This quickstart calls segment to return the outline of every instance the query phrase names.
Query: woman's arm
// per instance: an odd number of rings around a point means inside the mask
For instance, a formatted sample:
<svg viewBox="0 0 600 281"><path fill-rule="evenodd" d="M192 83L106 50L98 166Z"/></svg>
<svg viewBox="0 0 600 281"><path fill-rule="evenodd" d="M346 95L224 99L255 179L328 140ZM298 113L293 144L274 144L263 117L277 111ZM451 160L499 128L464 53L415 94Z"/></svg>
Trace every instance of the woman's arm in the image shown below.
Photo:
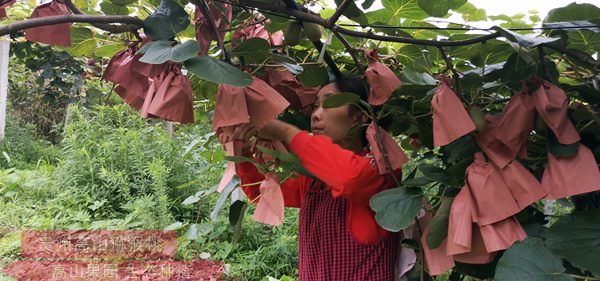
<svg viewBox="0 0 600 281"><path fill-rule="evenodd" d="M323 136L311 136L306 132L299 132L293 139L290 144L290 149L299 156L302 164L309 172L327 184L331 188L333 197L344 197L358 203L367 203L372 196L381 191L389 187L392 183L390 179L381 175L375 163L374 158L370 158L358 155L351 151L342 148L338 145L333 143L330 138Z"/></svg>
<svg viewBox="0 0 600 281"><path fill-rule="evenodd" d="M311 136L306 131L302 131L292 125L276 120L266 125L259 133L262 137L283 141L300 159L303 166L312 174L327 184L332 190L333 197L339 196L347 198L355 202L368 204L369 199L377 193L391 186L391 178L380 175L374 159L361 156L356 154L352 151L344 149L330 140L327 136ZM397 175L402 171L395 171Z"/></svg>

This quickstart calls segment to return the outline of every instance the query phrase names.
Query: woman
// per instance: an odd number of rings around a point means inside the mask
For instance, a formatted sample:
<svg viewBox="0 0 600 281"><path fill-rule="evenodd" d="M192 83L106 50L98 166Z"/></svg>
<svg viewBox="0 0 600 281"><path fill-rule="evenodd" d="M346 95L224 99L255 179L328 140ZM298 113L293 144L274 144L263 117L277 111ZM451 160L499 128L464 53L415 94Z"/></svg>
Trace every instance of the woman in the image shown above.
<svg viewBox="0 0 600 281"><path fill-rule="evenodd" d="M350 92L359 95L363 100L367 101L367 90L363 80L355 78L344 78L323 87L319 92L311 118L312 135L289 124L276 120L270 122L257 134L262 138L281 141L300 158L302 165L319 180L304 176L288 180L280 185L286 206L300 208L299 223L299 280L375 280L379 281L394 280L396 262L398 255L399 235L382 229L375 220L374 213L369 206L369 199L378 192L394 186L393 181L389 175L385 176L380 175L374 160L366 150L367 144L363 129L357 135L352 128L368 124L369 118L360 109L353 105L325 109L322 102L328 97L341 92ZM252 163L245 162L237 164L237 172L242 182L242 187L247 196L253 201L260 193L257 183L264 178ZM251 126L247 125L237 127L232 135L221 139L222 143L238 139L244 141L247 153L248 140L256 134ZM400 177L401 171L394 171Z"/></svg>

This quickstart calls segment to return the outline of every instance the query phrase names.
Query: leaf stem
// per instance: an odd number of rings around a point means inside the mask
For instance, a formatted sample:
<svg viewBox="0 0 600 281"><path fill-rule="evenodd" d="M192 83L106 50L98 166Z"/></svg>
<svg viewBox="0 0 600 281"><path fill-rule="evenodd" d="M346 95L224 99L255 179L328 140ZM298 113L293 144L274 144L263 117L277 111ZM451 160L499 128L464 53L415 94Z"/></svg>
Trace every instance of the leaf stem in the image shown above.
<svg viewBox="0 0 600 281"><path fill-rule="evenodd" d="M334 26L337 21L342 15L344 12L349 6L353 1L354 0L344 0L337 8L333 15L328 19L327 20L327 24Z"/></svg>
<svg viewBox="0 0 600 281"><path fill-rule="evenodd" d="M570 276L574 278L580 279L588 281L600 281L600 278L597 278L589 276L583 276L575 274L567 274Z"/></svg>
<svg viewBox="0 0 600 281"><path fill-rule="evenodd" d="M359 59L355 48L353 48L343 35L342 35L334 28L333 27L332 31L334 35L338 38L345 47L347 51L350 55L354 61L358 69L362 69L363 67Z"/></svg>

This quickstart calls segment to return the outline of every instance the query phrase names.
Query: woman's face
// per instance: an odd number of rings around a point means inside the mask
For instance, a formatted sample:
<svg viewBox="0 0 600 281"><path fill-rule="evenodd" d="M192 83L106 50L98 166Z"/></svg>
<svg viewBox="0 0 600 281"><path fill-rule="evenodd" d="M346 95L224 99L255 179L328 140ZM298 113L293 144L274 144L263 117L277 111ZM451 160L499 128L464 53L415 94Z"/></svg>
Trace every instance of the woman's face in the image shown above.
<svg viewBox="0 0 600 281"><path fill-rule="evenodd" d="M314 135L325 135L331 138L334 143L341 144L346 141L348 141L346 136L349 130L360 121L360 114L351 110L351 105L346 105L335 108L323 108L323 101L328 97L341 92L338 88L335 83L330 83L323 87L318 93L313 112L311 116L311 130Z"/></svg>

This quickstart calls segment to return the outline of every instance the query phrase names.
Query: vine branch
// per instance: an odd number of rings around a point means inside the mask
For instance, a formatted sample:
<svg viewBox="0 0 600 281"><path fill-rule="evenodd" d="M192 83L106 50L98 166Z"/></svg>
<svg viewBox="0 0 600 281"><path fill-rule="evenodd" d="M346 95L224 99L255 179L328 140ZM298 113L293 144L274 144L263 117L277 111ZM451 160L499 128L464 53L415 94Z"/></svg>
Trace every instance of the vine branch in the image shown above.
<svg viewBox="0 0 600 281"><path fill-rule="evenodd" d="M56 24L77 22L81 23L100 24L118 23L129 24L141 27L143 27L143 21L137 17L125 16L88 15L82 14L72 14L68 15L54 16L39 18L29 19L1 26L0 27L0 36L1 36L25 29Z"/></svg>
<svg viewBox="0 0 600 281"><path fill-rule="evenodd" d="M581 61L591 66L596 70L600 70L600 61L596 60L589 56L585 54L569 49L559 46L555 44L549 44L543 44L543 47L544 46L554 50L562 53L573 58Z"/></svg>
<svg viewBox="0 0 600 281"><path fill-rule="evenodd" d="M484 42L501 36L500 32L496 32L489 34L464 40L452 41L443 41L419 39L393 36L383 35L346 29L341 27L335 27L326 20L319 16L293 9L288 9L286 6L279 3L269 3L252 0L239 0L239 5L243 6L246 8L264 10L269 12L282 14L290 16L300 21L305 21L318 24L329 29L335 29L340 33L345 35L382 41L403 43L410 44L434 46L461 46Z"/></svg>
<svg viewBox="0 0 600 281"><path fill-rule="evenodd" d="M549 73L547 66L546 68L545 59L545 53L542 45L539 45L538 47L537 45L538 57L541 68L544 77L541 77L546 80L550 80L551 76Z"/></svg>
<svg viewBox="0 0 600 281"><path fill-rule="evenodd" d="M133 32L137 31L139 28L143 27L143 21L141 25L132 24L122 25L114 25L103 23L91 23L94 27L116 34L118 33ZM65 3L69 10L74 14L83 15L87 15L82 11L70 0L64 0Z"/></svg>
<svg viewBox="0 0 600 281"><path fill-rule="evenodd" d="M330 26L334 26L338 19L341 17L344 12L349 6L353 1L354 0L344 0L337 8L333 15L328 19L327 20L327 24Z"/></svg>
<svg viewBox="0 0 600 281"><path fill-rule="evenodd" d="M358 55L356 49L350 45L350 44L343 35L342 35L334 29L332 31L334 35L338 38L345 47L348 52L354 61L357 68L362 69L363 67L358 57Z"/></svg>
<svg viewBox="0 0 600 281"><path fill-rule="evenodd" d="M300 21L305 21L315 23L332 30L335 30L341 34L361 38L371 39L380 41L404 43L409 44L429 46L440 47L449 47L462 46L486 42L486 41L503 36L498 32L492 33L464 40L449 41L445 40L431 40L410 38L377 34L368 32L364 32L351 30L337 26L329 21L324 19L320 16L298 10L289 9L279 3L268 3L255 0L239 0L239 5L243 6L250 9L257 9L275 13L283 14L294 18ZM593 59L593 58L572 50L552 44L544 44L544 46L550 48L586 63L600 71L600 61ZM216 0L220 2L225 0Z"/></svg>
<svg viewBox="0 0 600 281"><path fill-rule="evenodd" d="M286 4L279 1L275 2L266 2L255 0L239 0L237 4L226 0L214 0L263 12L289 16L299 21L304 21L318 24L335 32L337 37L344 35L381 41L439 47L461 46L481 43L503 36L498 32L492 33L464 40L451 41L443 40L428 40L376 34L375 33L350 30L336 25L333 16L327 20L309 11L302 11L293 0L285 0ZM29 28L65 23L71 23L75 22L91 24L100 29L113 33L135 32L138 28L143 28L144 21L136 17L128 16L90 15L85 14L73 4L72 0L66 0L65 2L73 14L23 20L6 25L0 26L0 36ZM600 61L590 56L555 44L550 43L542 45L587 64L596 70L600 70ZM326 52L325 60L336 76L340 74L338 69L330 55ZM341 14L351 1L345 0L338 8L334 14ZM319 50L322 46L322 42L313 42ZM117 23L123 25L111 25Z"/></svg>
<svg viewBox="0 0 600 281"><path fill-rule="evenodd" d="M267 22L269 18L265 17L264 18L260 20L257 22L252 22L237 26L226 29L221 29L218 31L223 32L227 32L239 30L248 27L259 24L263 24Z"/></svg>
<svg viewBox="0 0 600 281"><path fill-rule="evenodd" d="M444 60L445 61L447 70L450 70L453 74L453 78L455 79L456 83L456 87L455 91L458 96L463 103L463 104L467 104L460 93L460 85L459 74L452 62L451 58L448 56L445 50L442 46L438 46L440 53Z"/></svg>
<svg viewBox="0 0 600 281"><path fill-rule="evenodd" d="M217 44L218 46L222 51L226 61L231 64L231 60L228 52L225 47L223 43L223 40L221 36L217 26L215 24L214 19L208 5L205 0L197 0L199 1L194 1L198 7L200 7L201 11L215 35L217 39Z"/></svg>
<svg viewBox="0 0 600 281"><path fill-rule="evenodd" d="M401 187L401 183L400 181L394 172L393 168L389 159L389 155L388 155L383 143L383 138L381 135L380 128L378 124L378 119L374 111L373 107L369 105L368 107L369 113L370 114L372 119L375 124L375 133L376 131L375 138L376 138L378 147L380 151L383 156L385 164L397 187Z"/></svg>

